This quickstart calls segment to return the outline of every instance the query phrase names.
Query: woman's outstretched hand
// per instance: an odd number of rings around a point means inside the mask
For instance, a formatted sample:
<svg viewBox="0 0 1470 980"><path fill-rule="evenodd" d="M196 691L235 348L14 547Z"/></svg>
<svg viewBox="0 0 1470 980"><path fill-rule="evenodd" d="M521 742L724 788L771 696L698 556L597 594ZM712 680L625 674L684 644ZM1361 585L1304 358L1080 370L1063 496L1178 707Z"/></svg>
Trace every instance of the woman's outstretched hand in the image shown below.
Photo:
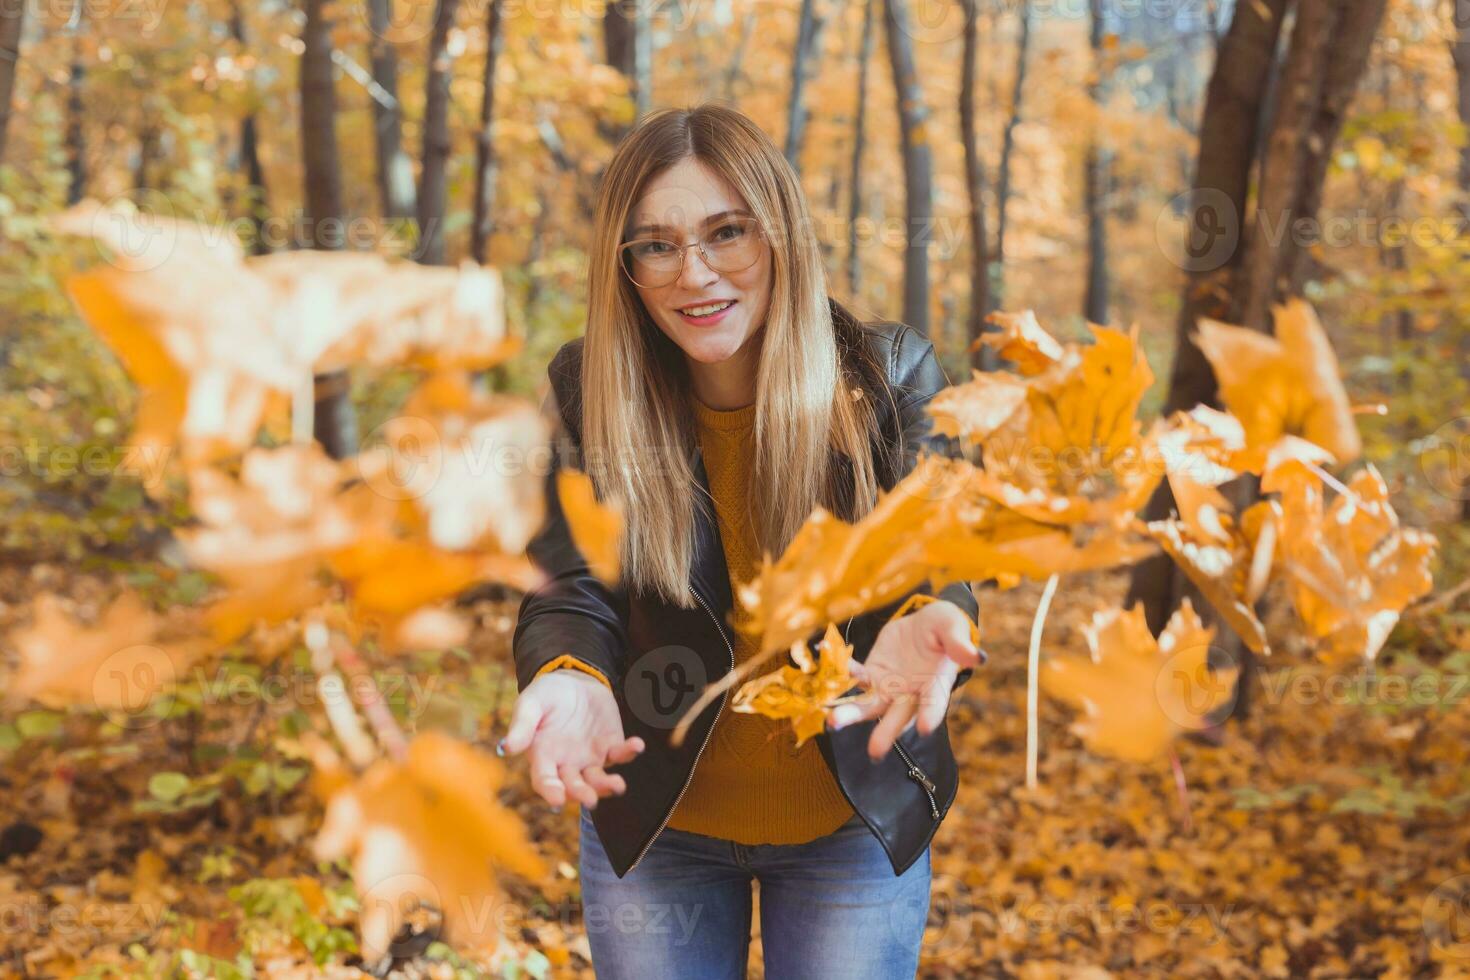
<svg viewBox="0 0 1470 980"><path fill-rule="evenodd" d="M509 731L498 748L510 756L528 750L533 789L552 806L561 807L569 797L592 809L601 797L626 792L626 783L621 775L607 773L604 767L629 761L645 748L641 737L625 738L616 701L611 691L594 677L578 670L556 669L537 677L519 694L514 707Z"/></svg>
<svg viewBox="0 0 1470 980"><path fill-rule="evenodd" d="M833 730L861 721L879 718L869 738L868 753L875 761L884 757L904 730L914 723L925 736L943 723L956 674L963 667L979 666L982 656L971 640L970 620L957 605L939 599L884 625L864 663L852 662L851 675L867 690L859 700L830 708L827 721Z"/></svg>

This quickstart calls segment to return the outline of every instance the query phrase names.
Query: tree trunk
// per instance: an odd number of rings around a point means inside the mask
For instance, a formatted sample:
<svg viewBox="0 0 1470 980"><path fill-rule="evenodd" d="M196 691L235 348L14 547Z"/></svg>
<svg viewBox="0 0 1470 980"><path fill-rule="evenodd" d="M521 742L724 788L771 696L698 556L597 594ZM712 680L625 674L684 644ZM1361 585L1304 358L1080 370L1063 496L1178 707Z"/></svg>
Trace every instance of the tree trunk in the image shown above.
<svg viewBox="0 0 1470 980"><path fill-rule="evenodd" d="M86 79L86 72L80 49L79 39L74 34L72 59L69 69L66 120L64 139L66 166L68 177L67 205L76 205L87 195L87 184L84 87Z"/></svg>
<svg viewBox="0 0 1470 980"><path fill-rule="evenodd" d="M459 0L436 0L433 28L430 39L423 127L423 143L418 208L420 238L418 259L426 265L443 265L447 259L443 226L447 210L447 165L451 150L448 120L452 64L448 49L448 38Z"/></svg>
<svg viewBox="0 0 1470 980"><path fill-rule="evenodd" d="M1385 10L1387 0L1299 0L1289 56L1283 70L1275 119L1265 152L1258 204L1239 289L1236 322L1268 331L1270 306L1301 290L1303 241L1293 230L1297 222L1314 220L1321 202L1330 155L1371 51L1372 42Z"/></svg>
<svg viewBox="0 0 1470 980"><path fill-rule="evenodd" d="M416 192L411 161L403 146L402 127L402 104L399 96L397 51L389 36L393 20L393 0L367 0L370 35L369 49L371 76L378 89L372 100L378 189L383 213L387 219L412 219L416 213Z"/></svg>
<svg viewBox="0 0 1470 980"><path fill-rule="evenodd" d="M268 214L268 196L263 166L259 154L259 134L256 114L252 112L242 119L240 128L238 158L246 180L245 207L253 229L253 238L250 244L251 253L260 256L272 251L266 233L265 219ZM242 55L248 43L242 4L237 0L232 11L230 26L231 35L241 47Z"/></svg>
<svg viewBox="0 0 1470 980"><path fill-rule="evenodd" d="M301 133L308 247L332 251L343 248L345 235L342 183L335 128L336 112L332 55L331 24L324 15L330 0L305 0L306 20L302 38L303 50L300 67ZM350 375L345 369L316 377L313 434L332 458L341 459L357 451L358 439L356 417L350 399Z"/></svg>
<svg viewBox="0 0 1470 980"><path fill-rule="evenodd" d="M1093 101L1099 120L1094 124L1085 164L1085 208L1087 219L1088 258L1084 315L1088 321L1099 324L1108 323L1109 289L1106 208L1110 163L1100 118L1106 94L1104 81L1106 53L1104 49L1104 13L1101 0L1090 0L1090 36L1094 76L1088 85L1089 98Z"/></svg>
<svg viewBox="0 0 1470 980"><path fill-rule="evenodd" d="M862 191L862 156L865 148L868 81L868 71L874 43L873 16L874 4L879 0L864 0L864 18L858 60L858 87L854 125L854 138L851 165L848 230L848 293L856 300L861 290L861 260L858 223L863 212Z"/></svg>
<svg viewBox="0 0 1470 980"><path fill-rule="evenodd" d="M20 57L20 45L26 10L29 4L25 2L0 3L0 163L4 160L8 127L11 115L12 99Z"/></svg>
<svg viewBox="0 0 1470 980"><path fill-rule="evenodd" d="M932 235L933 206L932 193L932 158L928 123L929 113L916 69L913 31L910 21L907 0L885 0L886 35L895 90L897 97L905 180L906 243L905 258L903 321L927 337L929 330L928 248Z"/></svg>
<svg viewBox="0 0 1470 980"><path fill-rule="evenodd" d="M988 294L992 309L1003 308L1005 287L1004 265L1006 252L1006 237L1008 228L1007 207L1011 191L1012 162L1015 143L1015 132L1023 117L1023 100L1031 36L1031 10L1029 0L1020 0L1018 31L1010 110L1003 132L1000 158L997 170L996 199L996 227L995 246L991 259Z"/></svg>
<svg viewBox="0 0 1470 980"><path fill-rule="evenodd" d="M651 36L648 21L647 0L609 0L604 14L603 25L606 64L616 68L627 78L635 104L635 122L651 109Z"/></svg>
<svg viewBox="0 0 1470 980"><path fill-rule="evenodd" d="M979 22L978 0L962 0L965 19L959 113L964 152L971 244L971 295L965 335L972 367L986 369L991 366L985 352L991 349L979 343L990 307L989 286L989 247L984 198L985 178L977 144L975 86L979 41Z"/></svg>
<svg viewBox="0 0 1470 980"><path fill-rule="evenodd" d="M793 54L791 87L788 110L788 124L784 152L789 164L800 174L799 154L803 140L807 115L804 94L806 79L811 76L814 65L820 58L821 33L826 19L815 11L815 0L803 0L799 17L798 36Z"/></svg>
<svg viewBox="0 0 1470 980"><path fill-rule="evenodd" d="M471 252L474 261L483 265L487 262L489 242L494 229L495 193L498 167L496 159L493 131L496 85L495 80L496 65L504 43L500 0L488 0L486 39L486 55L479 129L477 139L476 173Z"/></svg>
<svg viewBox="0 0 1470 980"><path fill-rule="evenodd" d="M1186 274L1176 335L1176 346L1164 411L1166 415L1202 404L1218 407L1218 387L1212 369L1192 338L1199 317L1227 318L1234 273L1239 268L1251 173L1257 156L1258 117L1263 112L1282 24L1290 0L1266 0L1261 4L1240 5L1218 49L1201 121L1197 163L1190 205L1189 239L1182 263ZM1160 632L1183 596L1195 590L1167 555L1158 555L1136 564L1124 605L1142 604L1151 631ZM1165 520L1175 507L1167 480L1160 485L1143 512L1146 520Z"/></svg>
<svg viewBox="0 0 1470 980"><path fill-rule="evenodd" d="M300 89L304 190L306 213L307 246L316 249L338 250L344 246L342 183L336 131L336 112L331 32L332 24L324 17L331 0L304 0L306 13L299 81Z"/></svg>

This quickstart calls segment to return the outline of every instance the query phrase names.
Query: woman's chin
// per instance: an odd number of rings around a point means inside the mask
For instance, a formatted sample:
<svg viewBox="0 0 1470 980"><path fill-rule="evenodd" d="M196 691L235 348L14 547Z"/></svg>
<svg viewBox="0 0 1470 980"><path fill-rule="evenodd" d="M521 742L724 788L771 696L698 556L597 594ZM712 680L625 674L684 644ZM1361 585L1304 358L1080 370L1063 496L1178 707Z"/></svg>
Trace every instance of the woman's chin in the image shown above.
<svg viewBox="0 0 1470 980"><path fill-rule="evenodd" d="M680 347L690 359L703 364L716 364L729 359L739 351L745 340L742 332L725 330L711 331L705 334L690 335L687 328L681 339Z"/></svg>

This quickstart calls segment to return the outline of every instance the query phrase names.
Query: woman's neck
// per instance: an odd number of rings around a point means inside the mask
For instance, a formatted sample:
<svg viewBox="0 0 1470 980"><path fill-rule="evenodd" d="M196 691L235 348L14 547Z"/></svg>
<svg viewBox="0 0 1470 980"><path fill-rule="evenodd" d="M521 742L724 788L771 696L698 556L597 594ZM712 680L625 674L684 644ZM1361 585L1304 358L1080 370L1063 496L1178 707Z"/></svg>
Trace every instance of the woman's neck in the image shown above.
<svg viewBox="0 0 1470 980"><path fill-rule="evenodd" d="M747 343L735 354L721 362L709 364L687 359L693 393L706 406L718 410L727 410L745 407L755 402L758 353L758 344Z"/></svg>

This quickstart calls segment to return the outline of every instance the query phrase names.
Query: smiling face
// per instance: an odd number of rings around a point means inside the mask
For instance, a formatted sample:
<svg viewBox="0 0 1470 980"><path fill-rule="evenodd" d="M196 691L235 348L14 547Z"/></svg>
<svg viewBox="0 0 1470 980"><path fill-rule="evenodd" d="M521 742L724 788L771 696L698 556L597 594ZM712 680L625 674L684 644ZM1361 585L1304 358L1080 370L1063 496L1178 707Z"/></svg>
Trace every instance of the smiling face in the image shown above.
<svg viewBox="0 0 1470 980"><path fill-rule="evenodd" d="M719 386L729 392L732 371L738 371L741 379L753 379L753 345L747 345L764 324L771 295L772 255L768 244L761 241L757 260L745 270L723 273L706 264L697 248L687 248L679 276L661 287L634 286L650 316L664 334L684 352L696 377L696 389L702 388L699 376L725 375ZM744 199L726 181L696 158L687 156L652 179L632 211L624 241L657 238L685 246L701 240L716 242L738 233L738 222L752 220ZM729 303L726 309L701 316L688 314L688 310Z"/></svg>

